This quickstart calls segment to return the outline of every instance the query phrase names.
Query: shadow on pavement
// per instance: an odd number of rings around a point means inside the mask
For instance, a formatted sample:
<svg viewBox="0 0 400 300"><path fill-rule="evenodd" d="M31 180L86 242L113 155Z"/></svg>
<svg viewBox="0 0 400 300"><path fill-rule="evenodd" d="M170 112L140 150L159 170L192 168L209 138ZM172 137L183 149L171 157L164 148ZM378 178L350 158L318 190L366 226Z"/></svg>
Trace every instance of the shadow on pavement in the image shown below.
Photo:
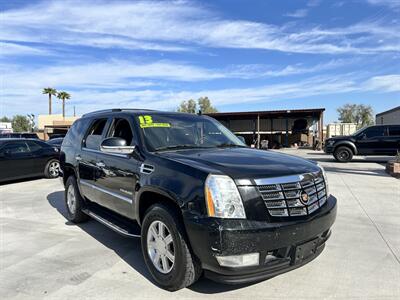
<svg viewBox="0 0 400 300"><path fill-rule="evenodd" d="M47 195L47 199L50 205L58 211L66 220L66 225L71 226L77 226L108 248L111 249L128 264L156 286L156 285L147 269L142 254L140 238L129 238L121 236L104 225L93 220L83 223L75 224L67 220L67 213L64 201L64 191L57 191ZM227 285L214 282L206 278L202 277L196 283L188 288L195 292L207 294L221 293L226 291L235 290L251 285L252 284L240 285Z"/></svg>
<svg viewBox="0 0 400 300"><path fill-rule="evenodd" d="M391 177L382 169L362 169L342 168L325 166L324 169L328 172L332 172L349 174L360 175L372 176Z"/></svg>

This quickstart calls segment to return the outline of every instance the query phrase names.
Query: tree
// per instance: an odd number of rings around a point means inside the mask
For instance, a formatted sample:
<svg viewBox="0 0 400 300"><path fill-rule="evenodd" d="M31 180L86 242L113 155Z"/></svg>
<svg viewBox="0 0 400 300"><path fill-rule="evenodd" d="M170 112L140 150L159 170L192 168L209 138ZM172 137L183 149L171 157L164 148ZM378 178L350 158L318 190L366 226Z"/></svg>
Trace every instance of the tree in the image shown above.
<svg viewBox="0 0 400 300"><path fill-rule="evenodd" d="M207 97L200 97L198 100L199 109L200 109L202 113L213 113L217 112L217 109L211 105L211 103L210 99L206 96Z"/></svg>
<svg viewBox="0 0 400 300"><path fill-rule="evenodd" d="M197 104L195 100L191 99L190 100L181 102L181 103L177 110L179 112L192 113L196 113L197 109L197 105L202 113L212 113L217 112L217 109L211 105L211 100L207 97L201 97L197 100Z"/></svg>
<svg viewBox="0 0 400 300"><path fill-rule="evenodd" d="M65 116L65 101L71 98L70 94L64 91L62 91L57 93L57 99L58 97L61 101L62 99L62 113L64 119Z"/></svg>
<svg viewBox="0 0 400 300"><path fill-rule="evenodd" d="M5 116L1 118L0 117L0 122L2 122L11 123L12 121L13 120Z"/></svg>
<svg viewBox="0 0 400 300"><path fill-rule="evenodd" d="M12 127L15 133L16 132L26 132L31 131L31 125L30 120L25 116L21 115L17 115L13 117L12 123Z"/></svg>
<svg viewBox="0 0 400 300"><path fill-rule="evenodd" d="M190 100L181 102L181 103L177 110L179 112L192 113L196 113L196 109L197 105L195 100L191 99Z"/></svg>
<svg viewBox="0 0 400 300"><path fill-rule="evenodd" d="M358 128L370 125L374 123L373 115L373 111L371 106L367 105L359 104L361 105L353 104L346 104L336 110L339 114L339 121L346 123L356 123Z"/></svg>
<svg viewBox="0 0 400 300"><path fill-rule="evenodd" d="M49 87L43 89L42 94L48 94L49 100L49 115L53 114L52 113L52 95L57 95L57 93L56 89Z"/></svg>

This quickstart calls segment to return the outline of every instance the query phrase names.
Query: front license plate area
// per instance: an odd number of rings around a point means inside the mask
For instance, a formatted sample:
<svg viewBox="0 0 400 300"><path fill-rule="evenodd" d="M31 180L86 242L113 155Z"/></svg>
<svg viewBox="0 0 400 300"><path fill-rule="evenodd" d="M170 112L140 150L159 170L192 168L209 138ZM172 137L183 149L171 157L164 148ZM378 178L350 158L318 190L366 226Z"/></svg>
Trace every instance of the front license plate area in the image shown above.
<svg viewBox="0 0 400 300"><path fill-rule="evenodd" d="M299 263L308 258L316 253L316 251L318 243L318 238L311 241L301 244L296 247L294 261L295 264Z"/></svg>

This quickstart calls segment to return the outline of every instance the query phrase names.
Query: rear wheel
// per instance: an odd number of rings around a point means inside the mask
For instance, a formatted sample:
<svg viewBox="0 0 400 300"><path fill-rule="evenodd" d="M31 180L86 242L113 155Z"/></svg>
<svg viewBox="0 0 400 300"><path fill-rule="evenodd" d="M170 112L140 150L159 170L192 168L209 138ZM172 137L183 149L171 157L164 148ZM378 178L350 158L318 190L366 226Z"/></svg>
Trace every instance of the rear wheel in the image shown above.
<svg viewBox="0 0 400 300"><path fill-rule="evenodd" d="M59 176L59 172L60 166L59 161L55 159L51 160L46 164L46 165L44 173L46 178L55 178Z"/></svg>
<svg viewBox="0 0 400 300"><path fill-rule="evenodd" d="M67 180L65 187L65 203L67 211L67 217L69 221L76 223L80 223L86 221L89 217L81 211L84 205L83 199L79 192L77 185L76 180L74 176L70 176Z"/></svg>
<svg viewBox="0 0 400 300"><path fill-rule="evenodd" d="M173 291L186 287L194 283L201 276L201 267L195 256L191 253L182 223L176 211L170 207L159 204L155 204L147 210L142 226L142 251L147 266L152 276L158 285L168 290Z"/></svg>
<svg viewBox="0 0 400 300"><path fill-rule="evenodd" d="M347 162L351 161L353 157L353 153L351 149L347 147L338 147L334 152L334 156L337 161L342 162Z"/></svg>

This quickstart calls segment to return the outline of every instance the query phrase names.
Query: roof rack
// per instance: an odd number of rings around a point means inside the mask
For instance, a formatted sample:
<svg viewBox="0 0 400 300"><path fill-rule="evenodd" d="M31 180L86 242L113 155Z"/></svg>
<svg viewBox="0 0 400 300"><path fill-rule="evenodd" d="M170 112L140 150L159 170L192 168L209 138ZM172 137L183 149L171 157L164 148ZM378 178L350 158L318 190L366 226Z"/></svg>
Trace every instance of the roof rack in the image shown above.
<svg viewBox="0 0 400 300"><path fill-rule="evenodd" d="M142 109L124 108L113 108L111 109L107 109L90 112L82 115L82 117L86 117L92 115L103 113L112 112L132 111L153 111L155 110L147 109Z"/></svg>

